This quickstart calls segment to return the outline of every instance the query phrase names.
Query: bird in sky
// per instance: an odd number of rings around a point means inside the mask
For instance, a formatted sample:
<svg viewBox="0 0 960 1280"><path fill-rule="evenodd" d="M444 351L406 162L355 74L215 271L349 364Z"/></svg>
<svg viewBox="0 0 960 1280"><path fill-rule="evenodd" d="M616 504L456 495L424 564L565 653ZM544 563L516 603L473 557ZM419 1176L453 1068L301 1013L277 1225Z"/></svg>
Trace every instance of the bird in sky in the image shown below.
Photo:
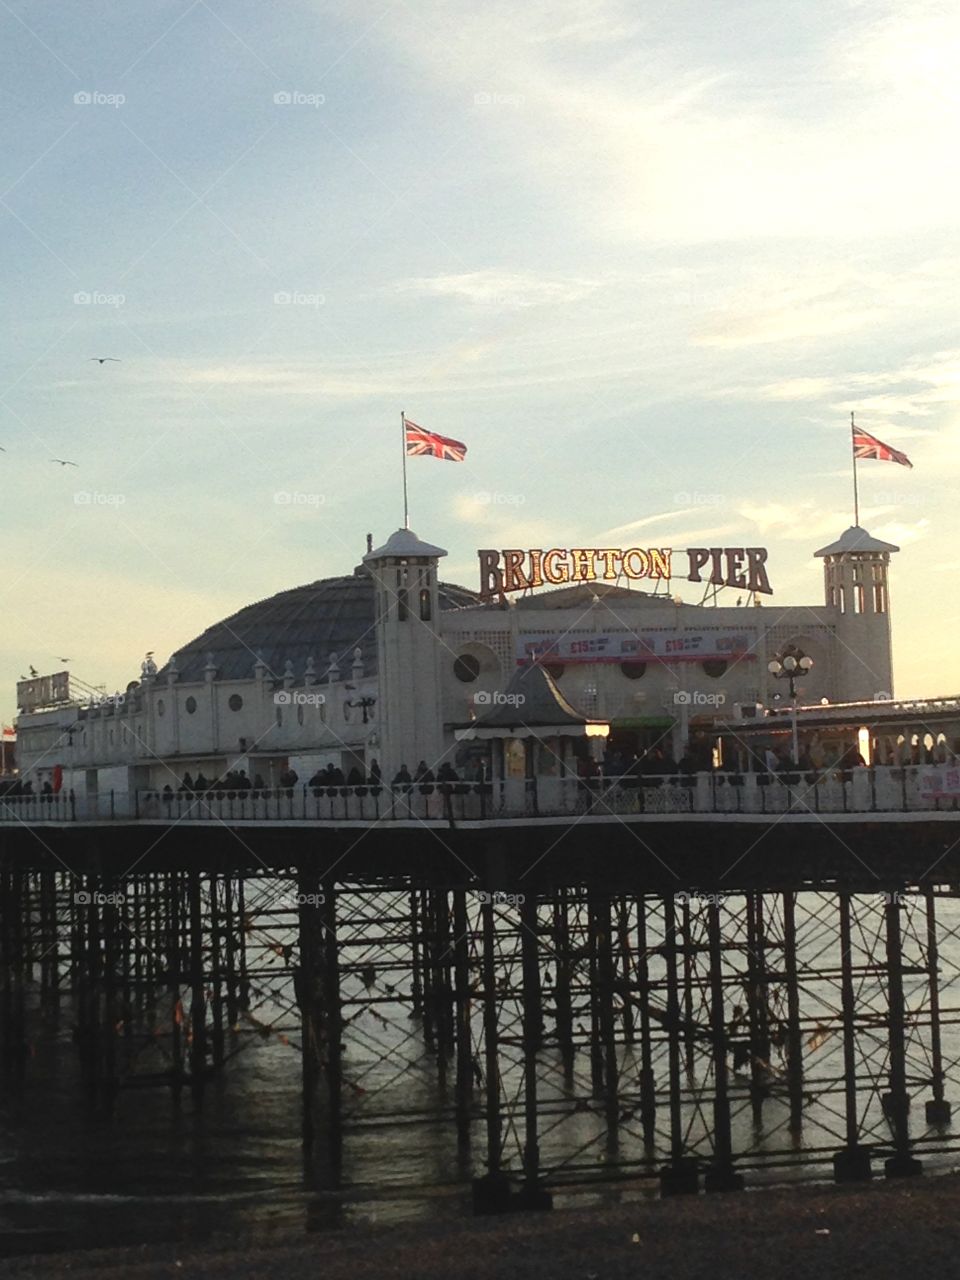
<svg viewBox="0 0 960 1280"><path fill-rule="evenodd" d="M55 463L58 463L63 466L67 466L68 465L76 467L80 465L72 461L64 460L59 458L55 458L50 460Z"/></svg>
<svg viewBox="0 0 960 1280"><path fill-rule="evenodd" d="M66 663L72 660L70 657L57 657L57 661L62 663Z"/></svg>
<svg viewBox="0 0 960 1280"><path fill-rule="evenodd" d="M89 360L99 362L101 365L106 362L121 362L120 358L110 357L91 357Z"/></svg>
<svg viewBox="0 0 960 1280"><path fill-rule="evenodd" d="M32 665L28 667L30 674L31 678L37 677L38 673L37 669Z"/></svg>

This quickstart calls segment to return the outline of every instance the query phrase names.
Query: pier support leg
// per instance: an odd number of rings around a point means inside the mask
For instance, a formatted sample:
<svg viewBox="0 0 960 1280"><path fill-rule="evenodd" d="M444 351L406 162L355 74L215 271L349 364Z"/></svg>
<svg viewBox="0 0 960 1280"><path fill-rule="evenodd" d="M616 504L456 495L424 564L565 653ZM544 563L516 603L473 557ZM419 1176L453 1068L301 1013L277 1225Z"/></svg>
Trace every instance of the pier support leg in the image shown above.
<svg viewBox="0 0 960 1280"><path fill-rule="evenodd" d="M528 891L520 905L522 982L524 1085L524 1139L523 1158L524 1184L515 1207L527 1209L552 1209L552 1197L540 1184L540 1164L538 1122L538 1067L537 1052L542 1042L541 990L537 901L534 893Z"/></svg>
<svg viewBox="0 0 960 1280"><path fill-rule="evenodd" d="M569 910L568 891L560 888L554 903L554 942L556 957L554 992L556 1033L557 1041L562 1056L564 1075L568 1085L572 1082L574 1057L571 975L572 967L570 949Z"/></svg>
<svg viewBox="0 0 960 1280"><path fill-rule="evenodd" d="M302 1139L305 1152L314 1153L322 1138L325 1142L328 1173L335 1184L339 1179L342 1149L341 1091L342 1085L341 1043L342 1023L339 983L339 959L336 924L336 892L332 882L322 885L317 874L312 869L300 871L298 904L300 964L296 980L296 992L301 1014L302 1064Z"/></svg>
<svg viewBox="0 0 960 1280"><path fill-rule="evenodd" d="M859 1144L859 1129L857 1103L855 1001L853 979L851 911L851 896L845 889L838 894L838 905L840 925L841 1006L843 1046L846 1146L833 1155L834 1179L839 1183L869 1180L872 1176L870 1150Z"/></svg>
<svg viewBox="0 0 960 1280"><path fill-rule="evenodd" d="M458 1144L462 1148L469 1146L472 1108L474 1073L471 1018L472 1000L470 986L468 924L466 892L462 887L453 890L453 931L456 1062L456 1120Z"/></svg>
<svg viewBox="0 0 960 1280"><path fill-rule="evenodd" d="M785 892L782 899L784 939L783 943L784 965L784 980L786 984L787 1006L787 1021L785 1041L791 1132L795 1135L801 1131L803 1122L804 1093L803 1084L803 1045L801 1028L796 935L796 893Z"/></svg>
<svg viewBox="0 0 960 1280"><path fill-rule="evenodd" d="M666 974L669 1098L671 1155L669 1164L660 1170L660 1190L663 1197L685 1194L696 1194L699 1190L699 1174L696 1161L685 1156L683 1119L681 1101L681 1025L677 958L678 952L677 929L674 898L668 894L664 899L664 954Z"/></svg>
<svg viewBox="0 0 960 1280"><path fill-rule="evenodd" d="M925 1103L925 1116L928 1126L948 1126L951 1119L951 1104L944 1097L944 1077L940 1017L939 962L935 901L933 889L928 887L925 893L928 980L929 984L932 1085L933 1097Z"/></svg>
<svg viewBox="0 0 960 1280"><path fill-rule="evenodd" d="M890 893L885 908L889 1032L889 1092L884 1100L884 1108L893 1131L895 1154L885 1162L886 1177L913 1176L922 1173L922 1164L911 1155L909 1131L909 1100L906 1083L905 1005L903 987L903 965L901 919L901 907L897 894Z"/></svg>
<svg viewBox="0 0 960 1280"><path fill-rule="evenodd" d="M754 1124L758 1130L762 1127L763 1102L769 1095L770 1052L771 1048L769 1025L769 998L767 968L767 945L763 893L748 894L746 899L748 938L748 1014L750 1033L750 1093Z"/></svg>
<svg viewBox="0 0 960 1280"><path fill-rule="evenodd" d="M711 901L707 906L708 918L711 1005L710 1015L713 1050L714 1090L714 1164L705 1176L704 1184L706 1191L727 1191L743 1189L743 1176L734 1170L728 1082L727 1042L723 976L723 956L719 905Z"/></svg>
<svg viewBox="0 0 960 1280"><path fill-rule="evenodd" d="M190 985L191 989L190 1030L190 1078L191 1092L196 1106L202 1103L206 1081L207 1067L207 1002L204 966L204 927L201 873L195 869L188 872Z"/></svg>
<svg viewBox="0 0 960 1280"><path fill-rule="evenodd" d="M487 1174L473 1181L473 1207L477 1214L505 1212L512 1206L509 1181L502 1171L502 1128L500 1104L499 1039L495 922L493 903L488 893L481 905L483 997L483 1016L485 1059L484 1078L486 1122Z"/></svg>
<svg viewBox="0 0 960 1280"><path fill-rule="evenodd" d="M655 1080L652 1066L653 1052L651 1035L650 988L647 919L647 899L641 896L636 901L637 919L637 941L636 980L639 997L640 1047L641 1058L640 1075L640 1089L641 1099L640 1112L645 1146L650 1153L655 1140L656 1108Z"/></svg>

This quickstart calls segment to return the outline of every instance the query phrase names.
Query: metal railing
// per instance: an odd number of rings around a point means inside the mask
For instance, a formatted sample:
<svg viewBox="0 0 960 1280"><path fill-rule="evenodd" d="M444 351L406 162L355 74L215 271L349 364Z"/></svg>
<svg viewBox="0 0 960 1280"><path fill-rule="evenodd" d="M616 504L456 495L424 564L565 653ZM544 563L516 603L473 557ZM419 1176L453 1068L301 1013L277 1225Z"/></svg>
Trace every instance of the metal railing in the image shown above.
<svg viewBox="0 0 960 1280"><path fill-rule="evenodd" d="M95 794L0 795L0 824L57 824L74 822L151 821L374 823L405 821L458 822L589 815L617 817L712 814L718 815L960 812L960 768L948 766L880 766L868 768L733 774L718 772L611 777L510 779L489 783L416 783L400 786L312 787L308 785L265 790L186 792L110 792Z"/></svg>

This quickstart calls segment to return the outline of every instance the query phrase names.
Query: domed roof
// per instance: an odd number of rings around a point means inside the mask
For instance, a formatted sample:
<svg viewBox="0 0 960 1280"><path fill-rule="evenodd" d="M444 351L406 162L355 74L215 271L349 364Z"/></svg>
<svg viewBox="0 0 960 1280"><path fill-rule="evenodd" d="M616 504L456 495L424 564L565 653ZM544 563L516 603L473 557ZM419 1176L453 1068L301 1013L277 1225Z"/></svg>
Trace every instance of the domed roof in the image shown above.
<svg viewBox="0 0 960 1280"><path fill-rule="evenodd" d="M287 590L249 605L211 627L172 656L180 681L201 681L211 654L218 680L251 679L258 657L266 664L268 678L281 679L289 660L297 681L301 681L308 661L312 656L317 677L324 675L331 653L337 653L341 675L348 678L355 647L361 649L365 675L376 673L377 663L375 624L375 583L363 569L350 576L325 579ZM439 583L440 609L457 608L478 603L477 594L461 586ZM158 680L165 679L169 663L158 674Z"/></svg>

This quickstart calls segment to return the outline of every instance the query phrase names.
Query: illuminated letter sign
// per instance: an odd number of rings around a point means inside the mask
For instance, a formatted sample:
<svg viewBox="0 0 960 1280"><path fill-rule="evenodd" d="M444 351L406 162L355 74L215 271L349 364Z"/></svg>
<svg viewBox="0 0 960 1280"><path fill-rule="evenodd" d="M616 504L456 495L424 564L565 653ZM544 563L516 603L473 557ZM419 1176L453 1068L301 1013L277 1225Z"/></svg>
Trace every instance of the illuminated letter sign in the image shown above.
<svg viewBox="0 0 960 1280"><path fill-rule="evenodd" d="M629 580L671 580L673 549L664 547L648 548L574 548L569 550L555 547L548 550L534 549L526 551L515 549L478 551L481 583L480 594L486 600L546 584L556 586L604 580L612 583L622 576ZM727 586L752 593L773 594L766 571L767 549L755 547L695 547L686 549L689 581L718 587Z"/></svg>

